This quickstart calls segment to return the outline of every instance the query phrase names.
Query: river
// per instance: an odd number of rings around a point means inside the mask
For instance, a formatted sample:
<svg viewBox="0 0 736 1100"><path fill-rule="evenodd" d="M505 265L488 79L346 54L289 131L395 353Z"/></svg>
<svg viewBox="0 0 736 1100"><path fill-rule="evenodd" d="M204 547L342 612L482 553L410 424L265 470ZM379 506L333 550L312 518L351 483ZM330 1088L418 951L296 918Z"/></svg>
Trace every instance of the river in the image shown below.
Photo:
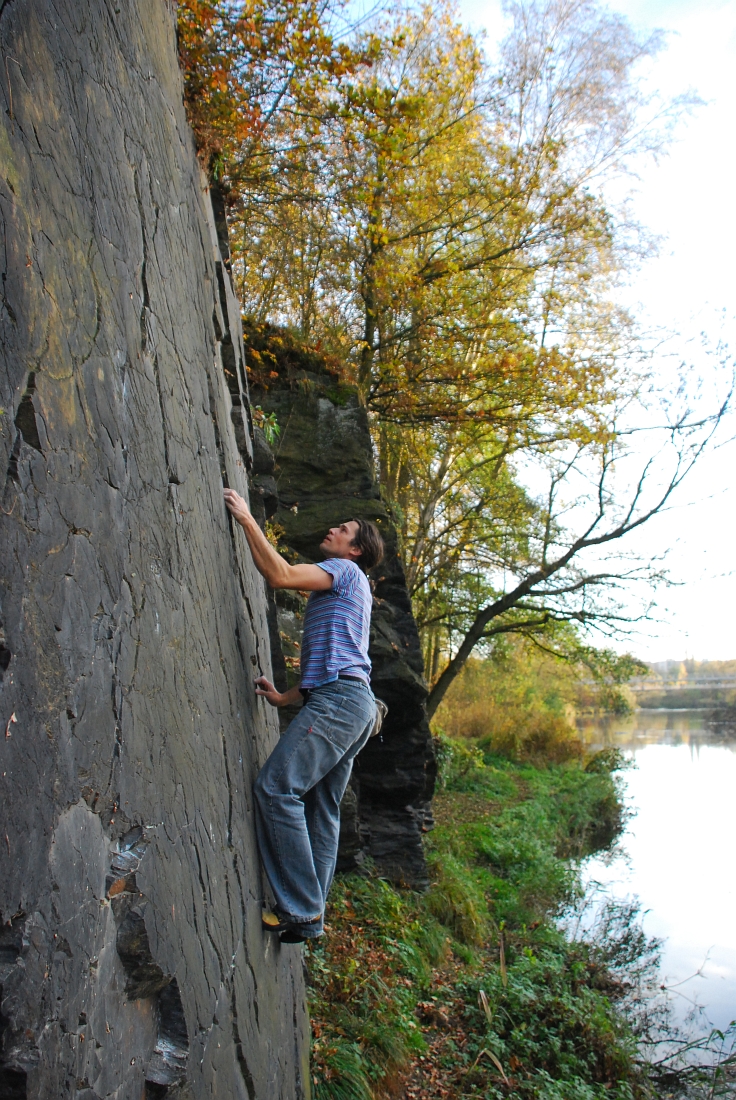
<svg viewBox="0 0 736 1100"><path fill-rule="evenodd" d="M620 843L621 854L611 860L593 859L585 867L588 883L599 882L607 893L620 898L639 896L647 934L663 938L662 970L665 983L672 989L677 1017L683 1020L694 1004L701 1005L710 1024L723 1029L736 1017L736 879L734 872L736 841L736 735L720 736L705 725L705 711L641 709L629 718L610 718L582 721L584 737L593 746L618 745L636 766L624 773L627 802L634 814Z"/></svg>

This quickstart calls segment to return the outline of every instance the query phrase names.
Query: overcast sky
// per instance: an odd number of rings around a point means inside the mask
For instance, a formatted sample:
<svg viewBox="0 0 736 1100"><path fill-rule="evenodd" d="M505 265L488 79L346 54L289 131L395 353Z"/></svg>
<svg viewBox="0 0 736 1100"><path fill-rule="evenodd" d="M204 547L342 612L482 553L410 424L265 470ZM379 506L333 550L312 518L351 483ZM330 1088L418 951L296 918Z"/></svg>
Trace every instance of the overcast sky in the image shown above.
<svg viewBox="0 0 736 1100"><path fill-rule="evenodd" d="M646 329L659 327L677 334L668 349L703 373L712 370L698 351L702 332L713 346L724 340L736 352L736 62L736 0L617 0L608 6L625 14L637 28L670 31L668 46L653 65L652 78L663 92L674 95L692 88L705 102L681 128L678 140L658 163L641 163L635 203L638 219L663 239L659 253L634 278L626 296ZM669 547L668 565L672 576L684 584L660 593L659 622L649 622L635 639L621 645L647 660L690 657L715 660L736 658L736 491L736 443L730 443L706 458L685 484L675 510L651 523L639 545L653 557ZM500 0L463 0L459 11L470 27L487 29L489 52L505 27ZM659 368L666 378L673 371L672 360L661 360Z"/></svg>

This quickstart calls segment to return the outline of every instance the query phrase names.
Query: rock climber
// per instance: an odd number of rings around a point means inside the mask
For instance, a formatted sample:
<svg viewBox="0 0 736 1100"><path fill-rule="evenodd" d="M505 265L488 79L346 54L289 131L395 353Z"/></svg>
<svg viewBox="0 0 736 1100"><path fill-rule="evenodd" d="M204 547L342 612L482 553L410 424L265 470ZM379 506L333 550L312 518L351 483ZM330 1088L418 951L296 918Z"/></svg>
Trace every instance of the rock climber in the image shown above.
<svg viewBox="0 0 736 1100"><path fill-rule="evenodd" d="M299 943L322 935L325 904L335 869L339 835L339 806L349 780L354 759L369 738L376 720L376 704L370 686L369 634L372 594L366 573L383 559L384 543L374 522L354 518L330 529L319 548L325 559L317 564L288 564L268 541L252 515L245 500L234 490L224 489L225 502L235 520L242 526L256 567L272 588L309 591L301 649L300 684L281 694L264 675L256 679L256 692L275 708L303 701L303 706L287 728L258 775L254 787L257 835L261 859L276 902L274 913L263 913L264 929L278 933L281 943Z"/></svg>

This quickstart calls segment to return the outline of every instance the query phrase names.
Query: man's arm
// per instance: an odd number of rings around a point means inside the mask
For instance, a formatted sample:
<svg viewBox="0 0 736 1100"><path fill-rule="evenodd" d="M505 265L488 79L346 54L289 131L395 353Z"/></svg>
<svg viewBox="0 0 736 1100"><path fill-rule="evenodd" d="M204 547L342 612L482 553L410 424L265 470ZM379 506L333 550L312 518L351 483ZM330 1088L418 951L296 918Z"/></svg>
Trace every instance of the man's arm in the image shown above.
<svg viewBox="0 0 736 1100"><path fill-rule="evenodd" d="M316 565L305 564L291 565L283 559L269 542L254 519L244 499L232 489L224 489L225 503L236 521L243 527L255 565L271 587L277 589L287 588L309 591L329 590L332 586L332 575Z"/></svg>
<svg viewBox="0 0 736 1100"><path fill-rule="evenodd" d="M302 703L304 698L298 686L295 686L283 693L278 692L274 685L265 677L261 676L256 681L256 695L264 697L272 706L279 707L287 705L294 705L297 703Z"/></svg>

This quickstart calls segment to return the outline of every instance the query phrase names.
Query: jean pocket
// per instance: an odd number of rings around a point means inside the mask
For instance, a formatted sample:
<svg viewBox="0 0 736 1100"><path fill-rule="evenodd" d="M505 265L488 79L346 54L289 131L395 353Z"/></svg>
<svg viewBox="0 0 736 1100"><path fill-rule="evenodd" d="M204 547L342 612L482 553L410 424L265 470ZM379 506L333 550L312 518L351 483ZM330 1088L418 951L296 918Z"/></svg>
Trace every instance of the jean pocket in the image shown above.
<svg viewBox="0 0 736 1100"><path fill-rule="evenodd" d="M344 752L350 749L364 731L367 725L371 720L370 707L358 705L350 699L343 697L324 726L324 734L333 745Z"/></svg>

